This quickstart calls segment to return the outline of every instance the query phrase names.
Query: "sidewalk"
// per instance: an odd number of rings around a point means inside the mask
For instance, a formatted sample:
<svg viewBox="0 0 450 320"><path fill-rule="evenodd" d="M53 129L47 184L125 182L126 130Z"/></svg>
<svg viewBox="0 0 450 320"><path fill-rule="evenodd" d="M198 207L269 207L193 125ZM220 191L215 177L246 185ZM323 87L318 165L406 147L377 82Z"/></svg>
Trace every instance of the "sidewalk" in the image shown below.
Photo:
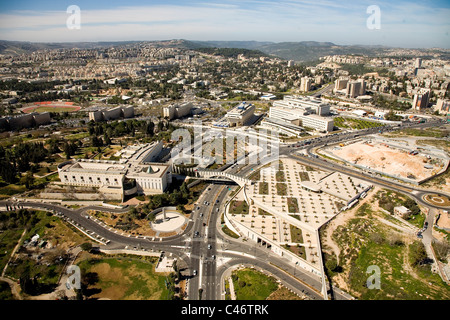
<svg viewBox="0 0 450 320"><path fill-rule="evenodd" d="M234 284L232 280L231 276L228 277L230 293L231 297L231 300L236 300L236 297L234 288Z"/></svg>

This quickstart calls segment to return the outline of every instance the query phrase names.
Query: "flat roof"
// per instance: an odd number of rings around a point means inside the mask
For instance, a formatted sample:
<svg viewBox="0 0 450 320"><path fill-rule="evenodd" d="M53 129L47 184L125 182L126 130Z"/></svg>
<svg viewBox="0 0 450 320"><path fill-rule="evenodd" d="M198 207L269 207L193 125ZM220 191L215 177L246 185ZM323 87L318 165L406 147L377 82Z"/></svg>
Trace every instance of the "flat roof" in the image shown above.
<svg viewBox="0 0 450 320"><path fill-rule="evenodd" d="M320 192L321 190L321 186L313 182L309 181L302 181L301 184L302 187L306 187L305 188L314 192Z"/></svg>

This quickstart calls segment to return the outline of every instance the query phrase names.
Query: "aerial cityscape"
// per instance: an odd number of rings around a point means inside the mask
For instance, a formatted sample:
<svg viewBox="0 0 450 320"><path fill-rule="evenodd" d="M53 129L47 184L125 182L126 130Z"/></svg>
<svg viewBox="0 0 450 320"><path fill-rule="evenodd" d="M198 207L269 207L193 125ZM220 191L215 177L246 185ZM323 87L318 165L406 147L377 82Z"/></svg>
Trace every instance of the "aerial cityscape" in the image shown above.
<svg viewBox="0 0 450 320"><path fill-rule="evenodd" d="M336 3L325 1L215 1L207 3L184 1L97 1L4 2L0 8L0 300L183 300L197 304L184 304L174 312L180 315L269 315L270 300L450 300L450 79L449 2L432 1L424 11L421 2ZM201 307L200 301L230 302L221 309ZM231 304L249 300L260 301L243 309Z"/></svg>

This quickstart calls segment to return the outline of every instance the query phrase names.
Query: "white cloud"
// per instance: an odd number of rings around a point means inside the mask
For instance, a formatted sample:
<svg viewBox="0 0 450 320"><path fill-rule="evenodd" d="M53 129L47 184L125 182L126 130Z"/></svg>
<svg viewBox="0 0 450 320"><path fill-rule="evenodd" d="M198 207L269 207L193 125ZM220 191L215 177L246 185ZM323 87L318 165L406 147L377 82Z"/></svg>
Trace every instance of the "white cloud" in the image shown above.
<svg viewBox="0 0 450 320"><path fill-rule="evenodd" d="M399 45L414 46L427 46L427 45L448 47L450 42L445 34L449 29L448 17L450 13L449 9L434 9L418 3L407 7L393 3L381 3L381 30L371 32L366 27L366 2L333 2L326 0L289 0L283 1L245 0L222 3L208 3L200 2L188 5L161 5L134 7L128 6L113 9L93 10L81 10L81 30L70 30L66 28L66 21L69 16L65 11L47 11L43 12L21 11L0 15L0 39L49 42L72 41L148 40L179 38L202 40L231 40L296 41L308 40L331 41L340 44L346 43ZM424 38L419 41L415 39L420 36Z"/></svg>

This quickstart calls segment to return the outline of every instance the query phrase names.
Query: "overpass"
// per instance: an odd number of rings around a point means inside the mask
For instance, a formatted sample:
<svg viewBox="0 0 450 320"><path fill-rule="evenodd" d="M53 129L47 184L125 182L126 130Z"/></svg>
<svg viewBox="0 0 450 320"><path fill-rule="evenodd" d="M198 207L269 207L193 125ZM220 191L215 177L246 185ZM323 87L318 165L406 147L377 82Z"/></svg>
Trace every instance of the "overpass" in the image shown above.
<svg viewBox="0 0 450 320"><path fill-rule="evenodd" d="M195 178L207 180L224 181L230 181L230 180L235 182L241 187L247 184L251 184L252 182L250 179L244 178L240 176L220 171L210 170L196 170L195 173Z"/></svg>

